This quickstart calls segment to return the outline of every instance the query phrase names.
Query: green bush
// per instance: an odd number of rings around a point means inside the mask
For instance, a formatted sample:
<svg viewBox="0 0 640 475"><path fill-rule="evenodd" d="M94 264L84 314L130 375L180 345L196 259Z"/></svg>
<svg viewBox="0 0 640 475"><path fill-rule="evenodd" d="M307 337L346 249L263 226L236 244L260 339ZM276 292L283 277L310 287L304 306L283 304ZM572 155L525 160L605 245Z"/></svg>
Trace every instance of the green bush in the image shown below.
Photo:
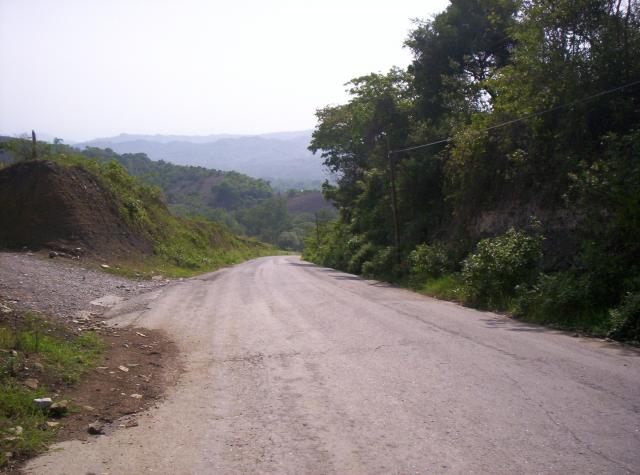
<svg viewBox="0 0 640 475"><path fill-rule="evenodd" d="M492 238L483 239L477 244L476 252L467 257L463 263L462 276L464 292L468 302L478 306L499 309L503 309L507 307L511 299L516 295L519 286L532 284L538 273L540 261L542 257L542 237L529 235L521 231L517 231L512 228L506 234Z"/></svg>
<svg viewBox="0 0 640 475"><path fill-rule="evenodd" d="M395 272L394 251L393 247L388 246L378 250L370 261L365 262L362 266L362 275L369 277L373 277L390 278L394 276Z"/></svg>
<svg viewBox="0 0 640 475"><path fill-rule="evenodd" d="M556 322L566 326L575 327L580 326L579 322L586 319L585 315L592 307L590 296L590 282L588 276L584 275L580 277L571 272L567 271L549 275L540 273L534 285L527 289L522 289L516 303L514 312L517 316L539 323L547 323Z"/></svg>
<svg viewBox="0 0 640 475"><path fill-rule="evenodd" d="M410 271L413 276L437 278L452 270L449 257L446 248L442 245L437 243L431 245L424 243L418 245L408 256Z"/></svg>
<svg viewBox="0 0 640 475"><path fill-rule="evenodd" d="M640 342L640 291L633 293L628 293L623 299L620 305L610 311L610 315L612 326L609 335L614 338L624 340L630 340Z"/></svg>
<svg viewBox="0 0 640 475"><path fill-rule="evenodd" d="M347 269L349 273L357 274L361 274L363 271L363 264L373 258L377 250L376 246L369 242L364 242L351 257L348 264Z"/></svg>

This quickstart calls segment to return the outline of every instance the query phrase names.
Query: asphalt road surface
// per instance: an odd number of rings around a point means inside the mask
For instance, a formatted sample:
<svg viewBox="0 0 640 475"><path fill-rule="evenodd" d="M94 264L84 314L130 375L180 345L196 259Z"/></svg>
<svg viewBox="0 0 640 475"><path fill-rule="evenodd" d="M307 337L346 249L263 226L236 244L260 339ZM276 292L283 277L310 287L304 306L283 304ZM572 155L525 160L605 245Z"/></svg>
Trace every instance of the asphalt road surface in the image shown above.
<svg viewBox="0 0 640 475"><path fill-rule="evenodd" d="M27 473L55 474L107 474L364 473L371 474L446 473L640 473L640 357L635 350L597 340L579 338L417 295L407 291L307 263L294 256L263 258L162 288L113 310L116 322L166 329L173 335L185 357L185 373L161 405L140 417L138 427L118 430L89 442L67 442L28 464Z"/></svg>

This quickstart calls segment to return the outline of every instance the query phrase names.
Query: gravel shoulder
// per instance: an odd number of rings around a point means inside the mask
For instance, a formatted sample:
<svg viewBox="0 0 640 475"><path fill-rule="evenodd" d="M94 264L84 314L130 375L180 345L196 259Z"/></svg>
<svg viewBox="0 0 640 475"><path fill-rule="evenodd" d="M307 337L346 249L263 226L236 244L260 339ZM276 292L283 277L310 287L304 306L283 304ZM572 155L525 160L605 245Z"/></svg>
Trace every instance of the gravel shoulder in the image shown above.
<svg viewBox="0 0 640 475"><path fill-rule="evenodd" d="M48 258L46 253L22 253L0 252L0 296L6 299L14 308L25 311L34 311L53 316L74 318L81 311L90 311L97 315L103 313L109 305L94 305L90 303L108 295L126 299L167 285L168 280L152 281L135 281L90 268L96 265L80 260L73 260L59 257L54 259ZM109 304L116 300L113 299L104 303Z"/></svg>

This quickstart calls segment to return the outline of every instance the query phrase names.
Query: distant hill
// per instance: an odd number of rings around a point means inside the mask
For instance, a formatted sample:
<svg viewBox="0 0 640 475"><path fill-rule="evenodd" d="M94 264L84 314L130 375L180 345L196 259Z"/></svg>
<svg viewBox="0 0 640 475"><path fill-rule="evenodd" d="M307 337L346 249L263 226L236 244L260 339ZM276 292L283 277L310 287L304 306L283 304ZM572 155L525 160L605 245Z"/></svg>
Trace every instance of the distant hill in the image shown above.
<svg viewBox="0 0 640 475"><path fill-rule="evenodd" d="M188 136L180 135L138 135L122 134L115 137L101 138L73 145L81 149L88 147L109 148L120 154L129 153L144 153L154 160L162 160L181 165L193 165L226 171L233 170L257 178L269 180L274 188L283 190L290 188L301 189L318 188L327 177L320 158L307 150L312 131L296 131L247 136L229 135Z"/></svg>

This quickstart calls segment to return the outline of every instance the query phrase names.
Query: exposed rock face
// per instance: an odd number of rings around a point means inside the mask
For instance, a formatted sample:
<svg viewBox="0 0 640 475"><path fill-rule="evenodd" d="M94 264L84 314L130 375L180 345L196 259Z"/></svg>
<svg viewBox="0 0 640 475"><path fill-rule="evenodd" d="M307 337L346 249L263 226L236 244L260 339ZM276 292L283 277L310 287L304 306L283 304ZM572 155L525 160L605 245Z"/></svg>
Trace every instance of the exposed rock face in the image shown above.
<svg viewBox="0 0 640 475"><path fill-rule="evenodd" d="M120 211L116 200L109 190L103 186L95 175L80 167L66 167L47 161L19 162L0 171L0 246L17 248L25 246L34 249L47 248L63 252L81 247L89 254L104 256L122 256L152 253L153 244L139 232L127 224Z"/></svg>

